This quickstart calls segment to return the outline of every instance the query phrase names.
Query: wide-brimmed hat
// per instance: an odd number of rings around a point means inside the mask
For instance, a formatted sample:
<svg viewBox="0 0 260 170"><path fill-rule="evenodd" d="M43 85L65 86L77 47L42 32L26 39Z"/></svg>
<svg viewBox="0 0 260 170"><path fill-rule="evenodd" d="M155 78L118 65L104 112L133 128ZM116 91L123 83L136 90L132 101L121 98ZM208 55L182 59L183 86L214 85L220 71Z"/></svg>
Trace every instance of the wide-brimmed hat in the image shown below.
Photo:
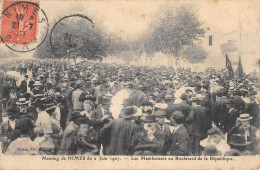
<svg viewBox="0 0 260 170"><path fill-rule="evenodd" d="M21 98L17 101L19 102L16 102L16 105L25 105L29 104L29 101L26 100L26 98Z"/></svg>
<svg viewBox="0 0 260 170"><path fill-rule="evenodd" d="M246 135L238 134L233 134L231 137L231 141L229 143L230 145L237 146L246 146L251 144L251 143L250 141L246 141L245 136Z"/></svg>
<svg viewBox="0 0 260 170"><path fill-rule="evenodd" d="M240 114L240 115L237 119L237 120L242 121L247 121L252 119L252 117L247 113L243 113L245 114Z"/></svg>
<svg viewBox="0 0 260 170"><path fill-rule="evenodd" d="M133 115L137 113L137 111L136 107L132 106L128 106L124 108L123 108L120 113L119 117L122 118L129 118L133 117Z"/></svg>
<svg viewBox="0 0 260 170"><path fill-rule="evenodd" d="M227 99L225 103L226 104L235 104L234 100L232 99Z"/></svg>
<svg viewBox="0 0 260 170"><path fill-rule="evenodd" d="M246 89L245 88L241 88L240 90L242 94L243 91L243 93L247 93L250 92Z"/></svg>
<svg viewBox="0 0 260 170"><path fill-rule="evenodd" d="M46 108L47 106L46 111L46 112L50 114L50 113L54 112L54 110L58 107L53 104L46 104Z"/></svg>
<svg viewBox="0 0 260 170"><path fill-rule="evenodd" d="M6 115L13 115L17 112L15 112L15 108L13 107L8 107L6 110Z"/></svg>
<svg viewBox="0 0 260 170"><path fill-rule="evenodd" d="M83 117L80 112L73 112L70 117L69 120L72 121L77 120L75 119L82 118Z"/></svg>

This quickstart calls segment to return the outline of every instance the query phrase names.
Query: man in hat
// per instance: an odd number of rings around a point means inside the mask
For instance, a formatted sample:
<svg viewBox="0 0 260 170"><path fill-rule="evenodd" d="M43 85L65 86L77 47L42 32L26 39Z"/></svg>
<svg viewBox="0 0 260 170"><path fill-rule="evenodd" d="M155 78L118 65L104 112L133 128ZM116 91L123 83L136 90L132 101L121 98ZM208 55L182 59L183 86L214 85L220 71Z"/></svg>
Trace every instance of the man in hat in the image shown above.
<svg viewBox="0 0 260 170"><path fill-rule="evenodd" d="M65 95L69 111L69 114L73 112L73 105L72 98L72 94L74 91L76 87L74 82L70 82L70 85L68 86L64 95Z"/></svg>
<svg viewBox="0 0 260 170"><path fill-rule="evenodd" d="M86 88L85 89L85 93L89 95L92 95L94 98L95 94L95 88L93 87L92 86L91 80L87 79L85 83Z"/></svg>
<svg viewBox="0 0 260 170"><path fill-rule="evenodd" d="M5 153L6 150L9 145L12 141L16 139L16 136L14 130L17 123L15 112L15 110L16 109L8 107L6 112L7 114L8 120L4 122L1 123L0 128L0 140L2 143L1 150L2 148L2 153Z"/></svg>
<svg viewBox="0 0 260 170"><path fill-rule="evenodd" d="M55 98L57 105L57 109L56 107L57 112L60 112L60 125L63 131L64 129L65 131L66 125L66 124L68 116L69 111L66 99L65 98L65 97L60 94L57 94L57 92Z"/></svg>
<svg viewBox="0 0 260 170"><path fill-rule="evenodd" d="M72 96L73 110L76 111L81 111L82 109L82 102L80 101L80 97L83 92L82 87L82 85L80 81L77 81L76 84L76 89L77 90L73 91Z"/></svg>
<svg viewBox="0 0 260 170"><path fill-rule="evenodd" d="M104 125L108 123L113 119L114 119L112 113L110 112L111 100L111 96L105 96L103 97L102 98L102 105L100 106L95 110L94 110L92 115L91 116L91 120L95 122L94 124L94 128L95 140L97 140L98 142L100 130L104 127ZM101 146L99 145L98 145L99 147Z"/></svg>
<svg viewBox="0 0 260 170"><path fill-rule="evenodd" d="M213 106L212 113L212 119L216 125L218 127L223 131L224 131L225 121L225 117L227 114L228 110L226 106L227 100L227 99L222 98L223 93L219 93L221 92L217 93L216 94L216 101Z"/></svg>
<svg viewBox="0 0 260 170"><path fill-rule="evenodd" d="M247 145L246 145L245 149L250 151L252 154L256 154L258 151L258 144L256 136L256 132L257 130L254 126L250 125L250 120L253 118L247 113L243 113L245 114L240 114L240 115L237 119L237 123L228 133L228 140L229 144L232 145L232 143L230 144L230 143L232 140L232 135L235 134L243 135L244 137L244 143L249 144ZM237 142L239 142L240 140L240 144L237 144L239 146L241 144L242 138ZM237 145L235 144L233 144L235 146ZM233 139L235 138L234 136ZM234 141L232 142L235 143Z"/></svg>
<svg viewBox="0 0 260 170"><path fill-rule="evenodd" d="M38 94L43 94L42 83L40 81L36 81L34 84L34 88L32 89L30 94L32 95L30 96L34 96Z"/></svg>
<svg viewBox="0 0 260 170"><path fill-rule="evenodd" d="M89 100L85 100L83 104L83 109L85 109L81 112L80 113L90 119L92 116L94 108L94 103L93 102Z"/></svg>
<svg viewBox="0 0 260 170"><path fill-rule="evenodd" d="M35 77L31 77L29 81L28 87L30 88L30 91L33 89L35 81Z"/></svg>
<svg viewBox="0 0 260 170"><path fill-rule="evenodd" d="M97 155L99 150L93 137L89 134L91 126L91 123L89 119L85 117L83 117L78 120L79 124L78 122L79 129L78 127L78 133L73 139L68 149L68 155Z"/></svg>
<svg viewBox="0 0 260 170"><path fill-rule="evenodd" d="M24 78L25 79L21 81L20 88L20 92L23 96L26 92L27 94L27 85L28 75L25 75Z"/></svg>
<svg viewBox="0 0 260 170"><path fill-rule="evenodd" d="M133 146L132 147L131 142L134 136L138 131L138 126L130 120L134 117L133 116L137 111L137 109L133 106L129 106L122 109L120 114L120 118L119 119L115 119L113 120L102 128L100 132L100 136L101 142L104 148L104 154L107 155L129 155Z"/></svg>
<svg viewBox="0 0 260 170"><path fill-rule="evenodd" d="M166 155L166 153L169 149L171 140L171 134L170 127L166 124L165 123L165 118L166 114L164 110L157 110L154 114L155 118L157 122L155 129L154 135L157 140L162 143L162 149L161 147L158 151L158 154L162 155Z"/></svg>
<svg viewBox="0 0 260 170"><path fill-rule="evenodd" d="M3 84L1 84L0 94L1 98L1 106L3 106L2 110L5 111L6 109L7 103L9 100L12 87L10 82L7 78L5 79Z"/></svg>
<svg viewBox="0 0 260 170"><path fill-rule="evenodd" d="M52 84L48 82L47 84L46 82L46 90L44 94L45 97L47 101L47 103L53 103L55 99L55 92Z"/></svg>
<svg viewBox="0 0 260 170"><path fill-rule="evenodd" d="M169 106L174 104L174 97L171 95L165 95L165 99L164 97L165 101L165 103Z"/></svg>
<svg viewBox="0 0 260 170"><path fill-rule="evenodd" d="M21 117L23 115L27 114L28 112L27 113L29 106L29 101L26 100L26 98L20 98L16 104L17 105L19 114L16 116Z"/></svg>
<svg viewBox="0 0 260 170"><path fill-rule="evenodd" d="M210 122L207 118L206 114L204 110L200 105L201 103L201 99L195 96L191 99L192 103L192 112L194 112L190 115L192 115L191 125L190 140L191 145L192 155L197 156L201 155L200 154L199 145L200 147L200 141L205 138L207 137L207 130L209 130Z"/></svg>
<svg viewBox="0 0 260 170"><path fill-rule="evenodd" d="M156 127L156 120L154 115L150 115L145 117L143 126L139 131L133 138L132 145L133 146L132 150L132 154L135 155L162 155L164 150L164 141L163 139L159 137L158 132L156 137L155 135Z"/></svg>
<svg viewBox="0 0 260 170"><path fill-rule="evenodd" d="M186 129L183 124L184 122L184 115L179 111L174 111L171 116L170 119L172 124L175 128L172 135L172 140L170 148L170 154L176 156L189 156L191 153L191 151L189 137L188 131Z"/></svg>
<svg viewBox="0 0 260 170"><path fill-rule="evenodd" d="M225 120L224 129L224 133L229 132L233 126L234 127L236 125L236 121L239 116L239 112L238 111L235 107L235 104L233 99L228 99L226 103L226 108L227 106L228 112L226 113Z"/></svg>
<svg viewBox="0 0 260 170"><path fill-rule="evenodd" d="M118 82L114 82L111 92L114 96L118 91L122 90L121 89L120 84Z"/></svg>
<svg viewBox="0 0 260 170"><path fill-rule="evenodd" d="M74 138L77 134L77 132L79 121L80 118L85 117L81 115L80 112L73 112L70 116L69 120L69 124L68 125L65 129L63 133L63 135L60 147L58 154L59 155L67 155L69 151L69 147L70 147L72 142Z"/></svg>
<svg viewBox="0 0 260 170"><path fill-rule="evenodd" d="M24 117L17 120L17 124L15 128L15 130L19 131L19 137L15 140L9 145L5 154L8 155L39 155L39 149L36 143L31 140L31 136L33 132L34 126L34 125L30 119L31 118L25 117Z"/></svg>
<svg viewBox="0 0 260 170"><path fill-rule="evenodd" d="M230 150L230 146L228 145L226 140L223 138L225 138L224 135L220 129L215 126L216 127L212 127L209 131L208 129L207 135L208 133L208 138L203 139L205 140L200 141L200 145L204 148L210 145L212 145L216 146L217 149L222 152L222 155L228 151Z"/></svg>

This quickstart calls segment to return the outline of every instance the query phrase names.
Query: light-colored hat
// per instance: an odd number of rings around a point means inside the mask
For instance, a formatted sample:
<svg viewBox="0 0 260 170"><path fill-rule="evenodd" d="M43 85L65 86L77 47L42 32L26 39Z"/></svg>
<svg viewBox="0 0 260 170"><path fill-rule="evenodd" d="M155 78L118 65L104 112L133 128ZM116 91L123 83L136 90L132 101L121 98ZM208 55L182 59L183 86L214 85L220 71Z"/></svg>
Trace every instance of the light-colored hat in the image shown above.
<svg viewBox="0 0 260 170"><path fill-rule="evenodd" d="M26 98L21 98L18 100L19 101L15 103L18 105L25 105L29 104L29 101L26 100Z"/></svg>
<svg viewBox="0 0 260 170"><path fill-rule="evenodd" d="M252 117L247 113L243 114L240 114L239 118L237 118L237 120L242 121L247 121L252 119Z"/></svg>

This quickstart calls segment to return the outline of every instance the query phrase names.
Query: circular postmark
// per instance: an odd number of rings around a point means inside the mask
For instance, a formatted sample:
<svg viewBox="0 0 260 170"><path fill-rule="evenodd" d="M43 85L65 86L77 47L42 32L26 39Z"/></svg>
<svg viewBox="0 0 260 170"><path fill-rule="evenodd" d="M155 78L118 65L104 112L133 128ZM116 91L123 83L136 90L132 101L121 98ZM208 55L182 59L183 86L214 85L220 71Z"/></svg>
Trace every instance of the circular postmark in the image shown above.
<svg viewBox="0 0 260 170"><path fill-rule="evenodd" d="M22 1L17 2L13 3L13 1L6 0L4 5L4 9L1 16L2 23L1 24L1 39L9 49L18 52L26 52L33 51L43 43L46 38L48 33L49 27L48 19L45 13L39 6L37 3Z"/></svg>
<svg viewBox="0 0 260 170"><path fill-rule="evenodd" d="M62 18L57 22L55 24L52 29L50 33L50 43L51 49L55 56L59 58L63 57L78 56L94 55L95 51L100 43L100 38L95 35L97 35L94 28L94 24L92 20L86 16L79 14L73 14L75 15L66 16Z"/></svg>

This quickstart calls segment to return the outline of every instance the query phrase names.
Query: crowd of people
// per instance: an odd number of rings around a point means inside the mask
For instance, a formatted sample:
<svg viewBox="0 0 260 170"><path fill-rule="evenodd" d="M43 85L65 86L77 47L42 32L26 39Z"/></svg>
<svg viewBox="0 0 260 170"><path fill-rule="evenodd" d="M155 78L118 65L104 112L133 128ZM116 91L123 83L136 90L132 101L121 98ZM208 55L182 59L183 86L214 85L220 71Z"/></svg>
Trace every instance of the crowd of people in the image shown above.
<svg viewBox="0 0 260 170"><path fill-rule="evenodd" d="M260 82L257 72L247 74L243 77L231 76L225 68L217 72L214 68L209 68L202 72L194 72L189 69L177 68L133 66L108 64L93 62L81 62L67 68L60 63L46 60L40 62L35 60L18 60L2 63L0 67L1 102L0 121L0 131L1 153L8 155L140 155L207 156L232 156L255 155L259 154L259 96ZM8 71L18 72L22 77L18 79L8 73ZM123 103L112 102L120 99Z"/></svg>

